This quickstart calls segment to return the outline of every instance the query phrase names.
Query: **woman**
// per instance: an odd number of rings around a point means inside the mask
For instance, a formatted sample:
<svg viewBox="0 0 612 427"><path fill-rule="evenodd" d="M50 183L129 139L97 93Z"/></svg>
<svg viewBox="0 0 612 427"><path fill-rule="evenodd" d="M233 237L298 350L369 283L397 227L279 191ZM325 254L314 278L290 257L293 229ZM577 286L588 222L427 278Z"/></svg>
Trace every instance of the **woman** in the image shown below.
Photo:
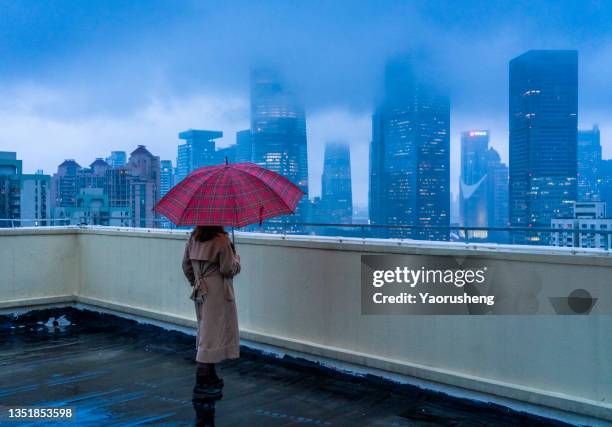
<svg viewBox="0 0 612 427"><path fill-rule="evenodd" d="M237 315L232 278L240 272L240 259L222 226L197 226L192 233L186 245L182 265L183 270L193 289L191 299L195 301L195 306L198 324L197 332L196 377L196 384L194 388L194 398L220 398L223 380L216 375L215 364L224 360L239 357L239 337Z"/></svg>

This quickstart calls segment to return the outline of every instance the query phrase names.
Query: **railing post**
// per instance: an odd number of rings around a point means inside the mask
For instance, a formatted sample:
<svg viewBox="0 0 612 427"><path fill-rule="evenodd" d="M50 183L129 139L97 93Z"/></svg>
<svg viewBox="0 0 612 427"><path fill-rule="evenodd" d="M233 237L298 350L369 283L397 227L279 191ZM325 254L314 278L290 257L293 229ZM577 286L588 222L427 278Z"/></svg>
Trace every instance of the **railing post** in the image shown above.
<svg viewBox="0 0 612 427"><path fill-rule="evenodd" d="M573 231L573 247L579 247L580 245L580 241L579 243L580 237L580 235L579 230L578 230L574 228Z"/></svg>

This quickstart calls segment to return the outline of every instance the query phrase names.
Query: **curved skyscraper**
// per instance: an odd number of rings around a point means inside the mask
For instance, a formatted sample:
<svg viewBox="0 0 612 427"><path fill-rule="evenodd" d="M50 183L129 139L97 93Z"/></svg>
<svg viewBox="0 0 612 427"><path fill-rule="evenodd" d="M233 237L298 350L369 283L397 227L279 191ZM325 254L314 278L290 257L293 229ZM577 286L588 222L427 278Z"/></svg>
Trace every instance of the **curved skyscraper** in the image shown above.
<svg viewBox="0 0 612 427"><path fill-rule="evenodd" d="M470 130L461 134L461 164L460 197L461 225L469 227L488 227L487 208L487 184L488 158L489 132L485 130Z"/></svg>

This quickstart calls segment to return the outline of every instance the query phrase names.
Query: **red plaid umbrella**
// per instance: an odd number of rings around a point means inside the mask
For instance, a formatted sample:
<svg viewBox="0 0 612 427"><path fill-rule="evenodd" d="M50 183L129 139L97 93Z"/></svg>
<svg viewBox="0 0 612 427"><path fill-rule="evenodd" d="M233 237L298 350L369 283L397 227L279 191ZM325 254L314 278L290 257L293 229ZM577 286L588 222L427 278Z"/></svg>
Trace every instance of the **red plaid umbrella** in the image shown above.
<svg viewBox="0 0 612 427"><path fill-rule="evenodd" d="M264 219L293 213L304 192L284 177L276 173L251 163L241 163L229 164L206 167L195 170L166 194L157 204L154 209L159 213L165 216L178 226L209 225L217 225L239 227L263 221Z"/></svg>

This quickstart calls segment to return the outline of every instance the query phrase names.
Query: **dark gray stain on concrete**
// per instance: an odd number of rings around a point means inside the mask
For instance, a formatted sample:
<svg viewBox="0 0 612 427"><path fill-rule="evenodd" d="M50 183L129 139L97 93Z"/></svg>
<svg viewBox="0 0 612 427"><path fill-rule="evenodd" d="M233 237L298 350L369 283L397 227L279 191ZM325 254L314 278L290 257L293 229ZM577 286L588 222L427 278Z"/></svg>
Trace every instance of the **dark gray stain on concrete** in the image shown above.
<svg viewBox="0 0 612 427"><path fill-rule="evenodd" d="M478 403L387 381L380 378L351 376L304 360L287 357L279 359L245 348L240 359L221 363L219 372L225 381L224 397L217 402L192 401L191 392L194 381L194 337L106 314L72 308L56 308L34 311L18 316L0 316L0 406L52 406L75 407L76 414L73 421L64 423L8 423L7 425L129 426L152 425L175 426L199 425L213 426L552 426L567 425L490 404Z"/></svg>

